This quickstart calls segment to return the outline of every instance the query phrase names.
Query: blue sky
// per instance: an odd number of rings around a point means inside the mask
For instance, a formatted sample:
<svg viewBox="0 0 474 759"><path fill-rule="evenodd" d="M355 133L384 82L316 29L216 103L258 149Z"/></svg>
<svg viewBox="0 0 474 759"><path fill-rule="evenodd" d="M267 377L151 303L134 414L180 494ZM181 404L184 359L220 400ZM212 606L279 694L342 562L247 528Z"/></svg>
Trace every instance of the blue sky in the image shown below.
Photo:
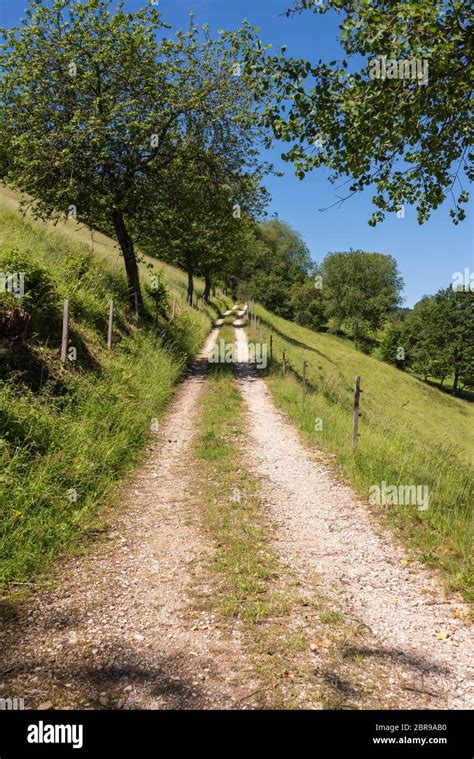
<svg viewBox="0 0 474 759"><path fill-rule="evenodd" d="M422 226L417 225L415 208L406 207L404 219L391 218L374 228L366 223L373 210L368 192L347 201L343 205L321 213L318 209L329 205L336 200L337 189L328 181L326 169L318 169L302 181L295 178L292 167L279 159L281 151L278 147L268 154L278 169L284 172L284 178L268 177L265 183L272 196L270 214L274 212L300 232L314 259L320 262L329 251L343 251L352 248L389 254L395 257L405 283L405 305L412 306L419 298L451 283L453 273L467 268L474 271L474 257L472 215L472 202L467 219L456 227L450 220L448 203L437 210L429 221ZM211 30L236 28L244 18L259 27L261 39L277 48L284 44L288 46L287 54L305 57L313 61L322 59L327 61L343 57L338 42L338 22L336 14L314 15L307 12L289 19L282 15L292 0L160 0L159 5L165 20L174 27L187 26L189 12L194 12L198 23L209 23ZM0 11L0 26L18 24L26 5L26 0L2 0ZM137 0L127 0L126 7L133 11L142 4Z"/></svg>

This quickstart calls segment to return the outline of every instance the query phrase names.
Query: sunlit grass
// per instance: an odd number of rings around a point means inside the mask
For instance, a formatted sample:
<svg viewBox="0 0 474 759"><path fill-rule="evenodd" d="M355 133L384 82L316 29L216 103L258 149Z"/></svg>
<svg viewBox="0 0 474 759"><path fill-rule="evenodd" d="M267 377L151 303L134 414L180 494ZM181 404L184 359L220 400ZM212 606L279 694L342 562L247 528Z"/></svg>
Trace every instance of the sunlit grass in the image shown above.
<svg viewBox="0 0 474 759"><path fill-rule="evenodd" d="M217 309L224 310L230 301L217 301L214 308L193 309L180 306L185 284L184 273L155 261L156 268L162 270L168 291L168 313L170 317L174 298L178 301L175 321L153 320L153 302L145 297L147 314L138 327L128 308L122 263L109 240L103 238L107 255L93 255L84 243L89 232L67 231L21 217L15 207L15 197L5 204L5 194L0 194L0 250L3 256L15 248L47 268L54 282L59 316L63 298L71 299L70 338L78 350L77 362L59 363L60 324L44 324L41 331L29 336L27 355L0 356L0 584L28 582L63 551L73 549L99 530L102 508L109 503L122 476L139 463L145 444L153 433L154 420L160 419L188 360L200 349ZM106 318L110 296L116 301L112 352L106 349ZM142 268L143 279L150 274Z"/></svg>

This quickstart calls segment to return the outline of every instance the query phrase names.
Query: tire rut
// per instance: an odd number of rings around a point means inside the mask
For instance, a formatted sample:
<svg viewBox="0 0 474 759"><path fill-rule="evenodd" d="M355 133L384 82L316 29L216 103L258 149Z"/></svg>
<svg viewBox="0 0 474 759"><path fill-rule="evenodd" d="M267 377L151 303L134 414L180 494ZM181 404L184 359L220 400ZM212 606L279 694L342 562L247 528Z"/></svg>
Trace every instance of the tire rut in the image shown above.
<svg viewBox="0 0 474 759"><path fill-rule="evenodd" d="M272 518L278 525L276 543L281 557L303 577L310 571L316 572L325 593L339 600L343 607L370 630L377 644L359 652L366 657L376 657L392 666L393 678L387 689L395 691L397 681L401 681L403 689L413 692L411 708L473 708L472 628L466 623L468 608L458 597L446 598L438 579L430 570L416 561L405 562L405 553L388 532L381 529L376 520L356 497L348 486L337 481L327 467L319 463L300 439L291 424L276 410L269 390L249 360L247 335L241 327L235 330L240 374L239 385L248 409L248 466L261 483L263 499ZM449 634L444 640L437 637L441 630Z"/></svg>
<svg viewBox="0 0 474 759"><path fill-rule="evenodd" d="M207 369L207 356L214 346L218 330L213 329L189 376L177 390L174 400L144 458L144 462L118 494L120 509L107 515L112 526L103 542L96 544L88 554L66 560L54 570L49 590L41 591L19 605L15 618L5 625L1 635L0 697L25 698L25 708L162 709L250 708L253 702L245 699L256 687L249 663L235 640L230 640L226 630L206 608L206 599L214 592L207 567L213 548L201 524L199 493L194 492L192 446Z"/></svg>

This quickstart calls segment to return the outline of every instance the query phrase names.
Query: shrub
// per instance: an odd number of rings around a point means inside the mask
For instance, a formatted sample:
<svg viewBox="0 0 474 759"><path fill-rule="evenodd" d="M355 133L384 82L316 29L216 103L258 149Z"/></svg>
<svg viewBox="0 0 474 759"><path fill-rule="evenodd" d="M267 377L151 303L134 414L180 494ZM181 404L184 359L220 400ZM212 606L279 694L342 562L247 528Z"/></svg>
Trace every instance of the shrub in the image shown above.
<svg viewBox="0 0 474 759"><path fill-rule="evenodd" d="M10 330L10 338L15 338L11 333L13 328L12 324L16 323L26 336L25 322L29 331L41 331L48 327L51 319L57 317L59 309L59 296L53 280L46 268L29 257L26 252L21 252L15 247L3 254L0 254L0 271L3 275L0 285L0 322L5 330ZM21 285L25 290L20 293L7 289L6 275L14 276L16 285Z"/></svg>

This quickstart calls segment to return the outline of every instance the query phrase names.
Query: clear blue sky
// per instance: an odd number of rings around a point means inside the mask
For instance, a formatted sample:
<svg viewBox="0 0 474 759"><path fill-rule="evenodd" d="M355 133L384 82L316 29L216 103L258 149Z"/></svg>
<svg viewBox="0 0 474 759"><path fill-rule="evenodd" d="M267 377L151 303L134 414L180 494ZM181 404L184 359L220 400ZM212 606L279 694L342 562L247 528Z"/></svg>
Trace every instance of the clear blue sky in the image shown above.
<svg viewBox="0 0 474 759"><path fill-rule="evenodd" d="M321 261L327 252L348 250L352 248L394 255L405 282L405 305L412 306L422 295L432 293L450 284L453 272L474 268L473 228L472 224L473 204L469 208L467 219L456 227L450 220L448 203L436 211L429 222L419 227L414 208L406 208L404 219L391 218L373 229L366 223L373 210L370 201L370 192L347 201L343 206L321 213L317 210L336 201L336 189L327 179L327 171L323 169L314 172L301 182L295 178L292 168L279 160L281 150L277 148L269 156L278 169L284 172L284 178L268 177L266 184L272 196L270 214L276 211L281 219L289 223L300 232L310 250L313 259ZM159 6L165 20L175 28L187 25L189 12L194 12L198 23L208 23L212 30L236 28L244 18L259 27L261 39L277 48L284 44L288 46L288 55L303 56L313 61L321 58L327 61L342 57L338 41L338 23L336 14L316 15L307 13L287 19L283 14L292 0L160 0ZM18 25L27 0L2 0L0 11L0 26ZM126 7L133 11L142 4L139 0L127 0Z"/></svg>

